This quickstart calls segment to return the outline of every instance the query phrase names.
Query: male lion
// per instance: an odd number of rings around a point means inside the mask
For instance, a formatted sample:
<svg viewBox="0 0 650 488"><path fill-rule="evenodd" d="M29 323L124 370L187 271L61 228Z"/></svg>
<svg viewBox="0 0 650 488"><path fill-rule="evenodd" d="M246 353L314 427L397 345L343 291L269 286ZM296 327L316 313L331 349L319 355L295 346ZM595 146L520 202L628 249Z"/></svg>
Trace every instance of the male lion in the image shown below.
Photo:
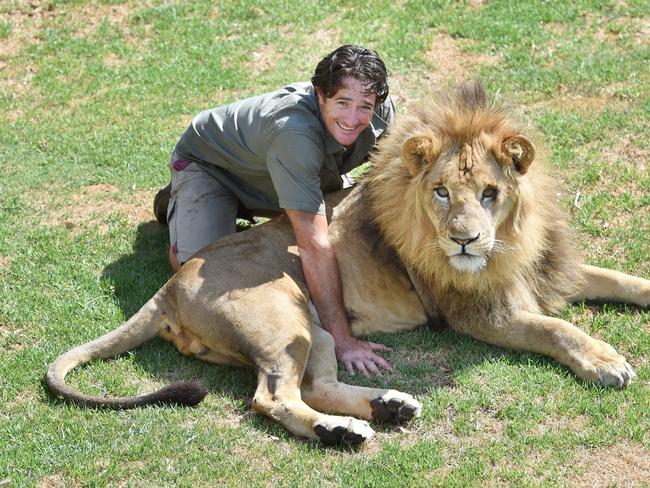
<svg viewBox="0 0 650 488"><path fill-rule="evenodd" d="M564 320L545 315L559 311L568 300L600 299L650 305L650 281L582 264L574 256L567 227L552 199L554 187L535 158L534 148L505 110L489 104L480 83L463 86L412 115L403 116L378 149L370 175L335 208L331 222L331 239L340 263L345 302L354 335L412 329L427 322L444 322L456 330L499 346L543 353L570 367L579 378L617 387L626 386L635 375L629 364L610 345L591 337ZM215 363L256 367L258 380L252 408L283 423L292 433L329 442L360 443L374 433L364 420L403 422L419 415L422 407L412 396L392 390L356 387L338 382L334 343L330 335L315 322L289 221L283 217L213 243L184 265L140 311L118 329L62 355L49 369L46 382L53 393L81 405L126 408L155 403L198 403L207 392L194 383L173 386L142 397L112 398L86 396L65 385L65 375L78 364L123 353L158 335L174 343L182 353ZM342 413L350 417L327 415L322 411Z"/></svg>

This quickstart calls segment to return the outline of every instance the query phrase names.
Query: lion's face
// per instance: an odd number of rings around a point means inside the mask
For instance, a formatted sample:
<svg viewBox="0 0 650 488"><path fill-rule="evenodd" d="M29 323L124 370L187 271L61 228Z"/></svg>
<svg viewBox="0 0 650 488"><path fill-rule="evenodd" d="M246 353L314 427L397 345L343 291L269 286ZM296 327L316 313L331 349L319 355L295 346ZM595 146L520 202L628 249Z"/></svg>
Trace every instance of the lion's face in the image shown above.
<svg viewBox="0 0 650 488"><path fill-rule="evenodd" d="M429 201L422 202L429 214L431 221L436 228L439 247L449 259L450 265L458 271L467 272L476 272L484 268L495 245L496 230L508 216L512 207L511 186L505 178L502 169L491 153L485 151L480 141L475 141L472 145L466 144L460 148L453 146L440 156L422 182Z"/></svg>
<svg viewBox="0 0 650 488"><path fill-rule="evenodd" d="M435 244L454 270L465 273L476 273L485 268L493 256L501 250L507 249L508 245L498 239L500 229L516 205L517 181L507 165L513 164L510 153L505 154L506 166L503 161L504 155L502 148L512 145L513 141L495 141L487 135L481 135L470 142L460 143L456 141L445 144L435 140L418 138L416 147L412 139L408 141L402 154L407 163L413 162L413 154L422 157L425 164L418 164L419 174L414 175L418 182L418 198L421 206L435 230ZM521 163L522 145L531 143L517 135L517 163ZM517 174L523 173L520 165Z"/></svg>

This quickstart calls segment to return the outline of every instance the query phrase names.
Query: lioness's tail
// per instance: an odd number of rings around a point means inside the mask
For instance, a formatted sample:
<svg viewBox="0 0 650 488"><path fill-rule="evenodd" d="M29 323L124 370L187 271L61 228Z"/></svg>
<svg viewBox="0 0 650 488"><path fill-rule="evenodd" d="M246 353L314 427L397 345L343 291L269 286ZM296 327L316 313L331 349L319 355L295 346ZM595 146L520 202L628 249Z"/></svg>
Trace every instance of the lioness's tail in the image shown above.
<svg viewBox="0 0 650 488"><path fill-rule="evenodd" d="M192 406L198 404L207 394L205 387L197 383L192 382L176 383L155 392L141 396L121 398L85 395L73 389L65 383L65 376L77 366L98 358L109 358L136 348L155 336L165 324L163 299L157 294L132 317L118 328L92 341L77 347L61 355L50 367L47 373L46 380L49 389L54 394L81 406L120 409L126 409L149 405L174 404Z"/></svg>

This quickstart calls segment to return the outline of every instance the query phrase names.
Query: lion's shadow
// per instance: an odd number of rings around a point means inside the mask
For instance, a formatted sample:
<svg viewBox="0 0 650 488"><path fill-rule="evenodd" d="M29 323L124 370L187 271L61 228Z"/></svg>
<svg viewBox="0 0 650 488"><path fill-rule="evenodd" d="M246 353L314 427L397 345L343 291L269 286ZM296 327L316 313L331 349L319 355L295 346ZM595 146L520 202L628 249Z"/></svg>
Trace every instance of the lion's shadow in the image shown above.
<svg viewBox="0 0 650 488"><path fill-rule="evenodd" d="M506 350L483 343L449 330L438 332L423 327L409 332L374 336L369 339L388 345L392 350L386 355L395 368L377 377L364 377L360 374L350 375L339 366L339 380L354 385L397 389L426 399L437 390L456 387L457 379L484 363L500 361L510 364L535 364L551 369L559 375L573 375L566 367L540 355ZM183 356L168 342L157 338L133 352L133 359L141 369L153 379L163 384L186 380L200 380L211 393L215 393L235 405L244 421L261 430L283 437L287 434L284 428L259 415L249 415L251 399L257 385L253 370L214 365ZM171 275L167 259L167 229L153 221L139 225L132 253L122 256L103 270L102 278L111 282L116 302L126 317L130 317L159 290ZM597 313L602 304L590 302L586 304ZM619 305L608 303L610 309Z"/></svg>

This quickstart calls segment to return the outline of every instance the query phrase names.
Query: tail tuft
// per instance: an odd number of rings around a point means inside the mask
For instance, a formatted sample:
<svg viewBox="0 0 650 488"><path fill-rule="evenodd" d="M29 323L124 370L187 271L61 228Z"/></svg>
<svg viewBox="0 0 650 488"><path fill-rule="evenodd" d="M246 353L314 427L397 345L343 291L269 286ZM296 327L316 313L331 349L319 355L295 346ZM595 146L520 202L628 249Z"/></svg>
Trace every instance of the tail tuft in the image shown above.
<svg viewBox="0 0 650 488"><path fill-rule="evenodd" d="M204 398L208 392L207 388L202 384L198 382L178 382L161 389L150 395L155 397L150 404L165 405L190 406L197 406Z"/></svg>

